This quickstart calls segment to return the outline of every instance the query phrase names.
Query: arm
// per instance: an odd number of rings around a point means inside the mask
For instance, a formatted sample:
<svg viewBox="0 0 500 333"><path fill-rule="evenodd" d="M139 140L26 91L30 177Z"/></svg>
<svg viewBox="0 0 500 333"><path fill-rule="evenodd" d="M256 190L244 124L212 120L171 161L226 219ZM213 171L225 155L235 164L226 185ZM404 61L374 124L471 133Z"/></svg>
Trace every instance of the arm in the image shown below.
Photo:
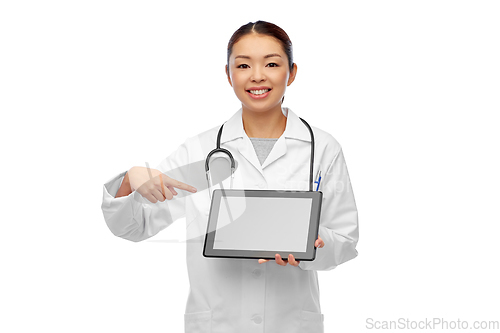
<svg viewBox="0 0 500 333"><path fill-rule="evenodd" d="M323 193L323 199L319 230L319 235L324 242L324 247L316 249L316 258L312 261L301 261L299 267L304 270L331 270L343 263L356 257L358 253L356 247L358 240L358 213L342 149L340 147L328 169L320 186Z"/></svg>
<svg viewBox="0 0 500 333"><path fill-rule="evenodd" d="M136 191L131 192L126 170L105 183L103 187L103 199L101 207L107 226L114 235L135 242L141 241L151 237L167 227L175 221L185 216L185 192L180 190L178 195L171 200L167 200L160 202L152 203L141 195ZM187 168L189 164L188 150L186 141L175 151L158 165L156 169L169 176L174 173L179 181L186 179L188 174Z"/></svg>
<svg viewBox="0 0 500 333"><path fill-rule="evenodd" d="M132 189L131 188L129 179L128 174L128 172L127 172L124 177L120 187L117 192L115 196L115 198L126 196L127 196L132 193Z"/></svg>

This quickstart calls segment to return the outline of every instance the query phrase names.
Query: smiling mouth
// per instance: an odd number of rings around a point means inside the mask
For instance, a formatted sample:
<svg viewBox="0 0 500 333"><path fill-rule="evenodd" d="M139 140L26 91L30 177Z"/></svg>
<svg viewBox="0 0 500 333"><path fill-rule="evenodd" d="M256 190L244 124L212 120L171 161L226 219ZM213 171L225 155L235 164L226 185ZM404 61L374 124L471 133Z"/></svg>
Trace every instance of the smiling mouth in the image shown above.
<svg viewBox="0 0 500 333"><path fill-rule="evenodd" d="M261 95L266 93L272 90L270 89L262 89L260 90L245 90L248 92L254 95Z"/></svg>

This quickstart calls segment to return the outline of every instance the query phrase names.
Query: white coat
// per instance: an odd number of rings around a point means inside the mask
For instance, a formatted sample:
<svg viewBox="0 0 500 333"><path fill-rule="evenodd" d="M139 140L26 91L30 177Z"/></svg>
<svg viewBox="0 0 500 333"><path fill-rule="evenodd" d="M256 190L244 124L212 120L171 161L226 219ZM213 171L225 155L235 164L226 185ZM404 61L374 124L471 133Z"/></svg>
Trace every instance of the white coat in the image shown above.
<svg viewBox="0 0 500 333"><path fill-rule="evenodd" d="M298 267L277 265L274 259L260 265L257 259L206 258L202 254L210 204L206 183L204 163L209 152L215 147L219 125L207 131L188 139L156 168L170 177L203 190L193 193L177 189L179 194L172 199L153 204L136 192L124 197L114 198L126 171L120 173L104 184L102 209L106 223L114 235L136 242L151 237L181 217L186 217L187 263L190 288L184 315L186 333L231 332L255 332L320 333L324 331L324 317L320 305L317 270L329 270L357 256L356 246L358 239L358 213L341 147L331 134L311 125L315 137L314 178L320 169L323 176L319 190L323 192L323 198L319 234L325 245L317 249L315 261L301 261ZM251 141L243 129L241 108L224 124L220 147L229 150L238 164L234 175L233 188L246 189L286 189L309 190L310 149L310 133L299 117L288 108L283 106L282 110L287 119L285 130L261 166ZM223 181L224 188L230 188L230 178ZM214 184L212 190L221 186Z"/></svg>

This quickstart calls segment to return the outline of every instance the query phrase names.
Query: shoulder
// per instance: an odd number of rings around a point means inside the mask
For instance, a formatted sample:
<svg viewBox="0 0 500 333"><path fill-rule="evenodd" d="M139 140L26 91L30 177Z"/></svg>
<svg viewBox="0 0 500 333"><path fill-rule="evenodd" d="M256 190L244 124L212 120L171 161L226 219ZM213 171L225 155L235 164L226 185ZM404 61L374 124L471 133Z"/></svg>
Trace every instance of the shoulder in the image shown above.
<svg viewBox="0 0 500 333"><path fill-rule="evenodd" d="M336 154L341 148L341 146L334 136L324 129L314 125L312 123L306 122L311 128L313 132L316 149L319 151L323 151L326 150L332 152L333 150ZM300 118L300 115L287 108L288 112L292 112L295 116ZM304 122L306 119L301 118Z"/></svg>
<svg viewBox="0 0 500 333"><path fill-rule="evenodd" d="M341 146L337 139L331 134L328 132L318 127L311 125L311 127L313 131L315 139L315 145L319 147L323 147L328 150L333 151L337 153L341 150Z"/></svg>
<svg viewBox="0 0 500 333"><path fill-rule="evenodd" d="M197 158L206 154L207 149L211 147L215 148L215 145L217 134L220 128L220 124L219 126L215 126L198 134L191 136L186 139L184 143L192 155L192 158Z"/></svg>
<svg viewBox="0 0 500 333"><path fill-rule="evenodd" d="M220 128L220 125L218 125L202 132L187 138L186 142L187 141L191 142L193 141L197 141L214 140L214 134L216 134Z"/></svg>

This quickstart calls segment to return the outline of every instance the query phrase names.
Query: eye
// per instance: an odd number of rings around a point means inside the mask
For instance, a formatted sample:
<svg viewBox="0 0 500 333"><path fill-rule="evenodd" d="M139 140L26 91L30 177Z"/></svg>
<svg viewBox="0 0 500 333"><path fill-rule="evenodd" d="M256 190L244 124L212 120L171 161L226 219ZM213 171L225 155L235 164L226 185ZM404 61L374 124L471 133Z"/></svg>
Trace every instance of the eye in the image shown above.
<svg viewBox="0 0 500 333"><path fill-rule="evenodd" d="M275 63L269 63L268 66L273 67L277 67L279 66Z"/></svg>
<svg viewBox="0 0 500 333"><path fill-rule="evenodd" d="M237 66L237 68L246 68L249 66L245 64L240 64L242 65ZM247 67L242 67L242 66L246 66Z"/></svg>

